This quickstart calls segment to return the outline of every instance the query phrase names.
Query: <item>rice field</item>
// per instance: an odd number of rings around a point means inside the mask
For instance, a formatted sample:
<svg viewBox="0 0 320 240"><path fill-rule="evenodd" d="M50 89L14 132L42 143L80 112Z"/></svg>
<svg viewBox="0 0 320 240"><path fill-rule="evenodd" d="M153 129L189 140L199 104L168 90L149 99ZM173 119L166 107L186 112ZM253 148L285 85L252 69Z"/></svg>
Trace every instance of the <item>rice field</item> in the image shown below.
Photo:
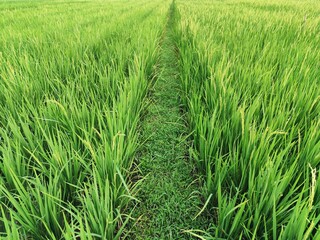
<svg viewBox="0 0 320 240"><path fill-rule="evenodd" d="M0 239L60 239L274 239L320 239L320 23L320 2L313 0L258 0L198 0L153 1L145 0L80 0L26 0L10 1L0 1Z"/></svg>
<svg viewBox="0 0 320 240"><path fill-rule="evenodd" d="M119 239L127 219L124 210L133 197L134 184L130 179L134 156L139 144L137 131L139 116L143 108L148 86L152 77L152 68L155 63L158 41L165 18L166 6L155 2L141 1L137 3L132 1L124 4L120 2L71 2L62 1L54 2L10 2L1 4L0 65L0 98L1 104L0 111L1 193L1 233L9 239Z"/></svg>
<svg viewBox="0 0 320 240"><path fill-rule="evenodd" d="M202 178L203 193L206 199L206 208L213 217L213 223L210 227L211 239L320 239L319 221L320 189L318 174L320 159L320 90L319 86L320 66L320 10L319 5L312 1L276 1L268 3L257 1L246 2L234 1L217 2L203 1L203 6L196 2L179 1L178 5L181 14L180 35L178 46L180 50L181 84L185 92L184 102L189 120L193 143L190 150Z"/></svg>

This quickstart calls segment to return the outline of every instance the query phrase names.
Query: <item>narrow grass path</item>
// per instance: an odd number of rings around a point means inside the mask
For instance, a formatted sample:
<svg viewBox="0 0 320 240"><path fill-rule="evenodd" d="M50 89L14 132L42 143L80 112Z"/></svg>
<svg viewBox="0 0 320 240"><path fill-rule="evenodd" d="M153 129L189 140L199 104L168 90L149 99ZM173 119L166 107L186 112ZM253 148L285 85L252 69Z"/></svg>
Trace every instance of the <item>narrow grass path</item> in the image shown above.
<svg viewBox="0 0 320 240"><path fill-rule="evenodd" d="M134 216L139 219L133 229L133 236L129 239L191 239L190 235L183 232L183 230L192 229L198 229L203 227L203 221L198 218L193 220L198 211L201 204L199 197L195 193L198 189L192 176L193 168L192 164L185 158L187 150L186 140L185 142L186 128L179 107L179 84L176 54L174 42L173 38L176 21L176 11L174 1L169 9L168 20L161 45L159 65L159 76L152 90L151 103L148 109L148 113L143 124L143 138L147 140L140 161L141 163L140 168L145 179L139 187L140 191L137 197L141 201Z"/></svg>

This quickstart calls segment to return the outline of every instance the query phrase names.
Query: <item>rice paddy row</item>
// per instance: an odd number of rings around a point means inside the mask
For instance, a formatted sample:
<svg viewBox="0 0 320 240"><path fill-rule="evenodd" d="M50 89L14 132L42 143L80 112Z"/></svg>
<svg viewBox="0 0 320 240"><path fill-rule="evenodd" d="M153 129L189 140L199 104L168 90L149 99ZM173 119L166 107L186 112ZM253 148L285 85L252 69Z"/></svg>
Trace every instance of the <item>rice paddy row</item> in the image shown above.
<svg viewBox="0 0 320 240"><path fill-rule="evenodd" d="M141 112L145 105L144 99L153 73L152 69L155 63L157 46L168 6L155 2L145 1L124 3L91 1L81 2L41 2L21 2L11 3L7 9L2 5L0 44L0 116L0 146L1 160L0 165L1 237L8 239L119 239L128 220L125 209L133 198L135 190L130 177L136 151L139 146L138 135L138 124Z"/></svg>
<svg viewBox="0 0 320 240"><path fill-rule="evenodd" d="M191 151L202 181L203 191L206 201L205 207L212 217L211 227L205 231L190 231L194 235L204 239L320 239L320 197L320 181L318 175L320 164L320 90L319 86L320 66L320 42L319 19L320 5L312 1L271 1L266 2L246 1L228 1L222 2L200 1L177 1L181 15L180 36L177 40L180 53L181 84L185 92L184 103L188 117L193 144Z"/></svg>
<svg viewBox="0 0 320 240"><path fill-rule="evenodd" d="M320 92L319 88L320 64L320 4L312 0L296 1L290 0L272 1L234 0L222 1L194 0L160 1L63 1L4 1L0 3L0 195L0 239L193 239L320 239L320 181L318 175L320 163Z"/></svg>

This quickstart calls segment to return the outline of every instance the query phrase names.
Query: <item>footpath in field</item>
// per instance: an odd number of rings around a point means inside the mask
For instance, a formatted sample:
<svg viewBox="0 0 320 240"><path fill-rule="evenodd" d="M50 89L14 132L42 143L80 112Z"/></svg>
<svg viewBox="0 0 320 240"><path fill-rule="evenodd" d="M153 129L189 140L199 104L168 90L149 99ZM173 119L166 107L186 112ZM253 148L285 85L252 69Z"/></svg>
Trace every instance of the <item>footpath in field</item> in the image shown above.
<svg viewBox="0 0 320 240"><path fill-rule="evenodd" d="M136 210L135 217L139 218L133 230L133 239L191 239L190 235L183 232L183 230L203 228L204 222L199 218L193 220L201 205L200 200L196 192L198 189L192 176L193 166L185 157L187 150L185 138L186 128L179 107L179 84L176 54L174 42L173 38L174 34L174 27L176 20L176 13L175 4L173 3L169 11L167 24L161 45L159 65L159 76L152 90L151 103L148 109L148 113L142 126L143 138L147 139L140 161L141 163L140 167L145 179L139 187L140 191L137 197L141 202Z"/></svg>

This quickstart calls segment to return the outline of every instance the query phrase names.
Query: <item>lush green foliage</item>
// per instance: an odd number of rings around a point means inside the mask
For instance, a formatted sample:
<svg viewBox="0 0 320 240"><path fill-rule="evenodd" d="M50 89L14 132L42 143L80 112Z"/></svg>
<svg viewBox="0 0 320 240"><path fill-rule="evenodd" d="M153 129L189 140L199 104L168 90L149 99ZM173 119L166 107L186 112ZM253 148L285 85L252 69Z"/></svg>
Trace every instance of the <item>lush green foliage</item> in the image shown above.
<svg viewBox="0 0 320 240"><path fill-rule="evenodd" d="M163 158L178 162L151 168L155 176L174 176L178 172L193 168L181 167L187 137L177 138L184 130L183 119L175 94L176 78L181 79L181 99L189 126L190 146L190 157L199 174L204 205L198 215L211 219L209 228L183 231L201 239L320 239L320 90L319 86L320 66L320 4L313 0L296 1L292 0L270 1L239 0L211 1L178 0L168 13L170 1L74 1L1 1L0 7L0 239L117 239L129 232L124 230L131 218L130 203L135 200L137 189L141 186L132 179L137 169L134 162L142 140L138 129L149 129L143 134L157 134L145 157L157 157L159 166ZM158 215L161 224L181 218L183 209L189 209L183 214L194 213L187 205L198 200L183 199L197 197L198 191L192 189L185 179L186 173L175 178L180 182L171 188L172 180L155 181L146 186L156 194L150 196L147 208L157 208L163 202L161 196L172 197ZM158 103L151 107L148 123L141 122L140 118L147 105L146 96L155 76L160 79L156 96ZM192 226L195 215L167 227L168 237L181 235L181 226ZM150 231L162 234L162 229L136 231L151 235ZM170 194L169 190L178 188L185 194ZM160 197L156 196L168 183L169 187ZM154 173L160 169L165 173L158 175ZM157 189L151 185L158 182ZM143 209L146 213L156 212ZM180 206L178 211L170 210Z"/></svg>
<svg viewBox="0 0 320 240"><path fill-rule="evenodd" d="M185 158L188 150L187 131L185 124L185 119L181 116L180 101L180 95L176 93L180 91L179 70L175 44L174 40L175 32L178 21L178 15L176 10L176 6L173 1L168 12L167 22L161 40L161 49L157 66L156 82L152 86L152 90L149 98L150 104L147 109L147 113L142 123L141 139L146 139L140 152L141 158L138 159L140 163L139 168L144 179L139 186L139 191L136 196L140 201L133 215L137 220L128 239L143 240L150 239L163 239L186 240L195 238L183 230L195 228L203 228L208 220L202 215L196 219L195 217L202 206L200 195L197 194L199 187L193 177L194 165L191 161Z"/></svg>
<svg viewBox="0 0 320 240"><path fill-rule="evenodd" d="M138 147L137 125L157 56L156 52L168 5L143 0L126 2L96 1L74 2L13 2L1 4L0 61L0 184L1 217L0 226L1 235L10 239L118 239L128 219L125 208L129 201L133 199L134 185L130 180L135 153Z"/></svg>
<svg viewBox="0 0 320 240"><path fill-rule="evenodd" d="M197 166L203 177L204 193L207 200L207 208L214 220L208 234L196 231L192 233L207 239L320 239L320 179L317 174L320 164L320 87L320 48L319 20L320 4L310 1L280 1L273 2L251 1L200 1L179 1L178 5L181 15L180 33L181 37L177 39L180 50L181 79L185 95L184 103L186 107L193 139L192 151Z"/></svg>

